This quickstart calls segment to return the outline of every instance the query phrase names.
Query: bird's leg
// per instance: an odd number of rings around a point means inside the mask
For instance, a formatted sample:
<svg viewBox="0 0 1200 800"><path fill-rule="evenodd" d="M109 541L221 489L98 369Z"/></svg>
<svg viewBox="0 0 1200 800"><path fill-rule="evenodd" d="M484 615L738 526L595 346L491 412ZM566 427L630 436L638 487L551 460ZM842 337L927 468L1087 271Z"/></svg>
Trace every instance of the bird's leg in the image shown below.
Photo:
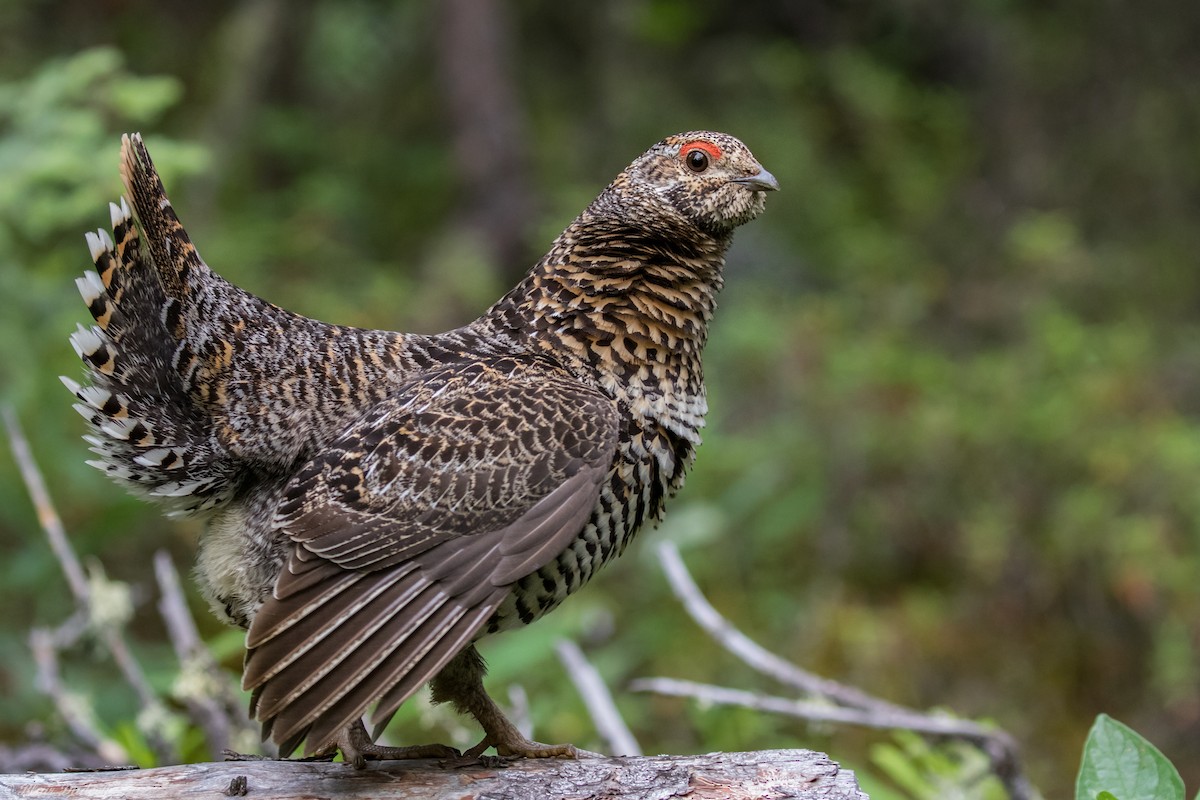
<svg viewBox="0 0 1200 800"><path fill-rule="evenodd" d="M477 758L489 747L495 747L497 755L533 758L550 757L578 758L578 750L571 744L549 745L534 742L524 737L506 717L484 688L483 678L486 673L486 664L472 644L449 662L431 683L433 701L437 703L450 701L458 712L471 714L484 729L485 737L479 744L464 753L464 757Z"/></svg>
<svg viewBox="0 0 1200 800"><path fill-rule="evenodd" d="M341 751L344 761L351 764L356 770L365 768L367 760L392 760L434 758L456 758L460 756L459 751L445 745L437 744L406 746L401 747L378 745L370 737L361 719L341 731L336 742L336 748Z"/></svg>

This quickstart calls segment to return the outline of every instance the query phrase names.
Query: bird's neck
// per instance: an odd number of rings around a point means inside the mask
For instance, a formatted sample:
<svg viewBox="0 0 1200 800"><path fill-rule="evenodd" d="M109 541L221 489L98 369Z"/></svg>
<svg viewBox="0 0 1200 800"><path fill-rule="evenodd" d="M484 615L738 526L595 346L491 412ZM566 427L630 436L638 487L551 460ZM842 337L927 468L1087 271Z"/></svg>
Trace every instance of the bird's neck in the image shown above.
<svg viewBox="0 0 1200 800"><path fill-rule="evenodd" d="M533 347L586 374L633 411L694 432L701 425L705 409L701 356L722 278L722 269L729 238L720 239L687 231L648 231L644 225L632 230L613 223L600 224L584 215L562 234L551 249L518 286L488 311L480 321L513 333Z"/></svg>

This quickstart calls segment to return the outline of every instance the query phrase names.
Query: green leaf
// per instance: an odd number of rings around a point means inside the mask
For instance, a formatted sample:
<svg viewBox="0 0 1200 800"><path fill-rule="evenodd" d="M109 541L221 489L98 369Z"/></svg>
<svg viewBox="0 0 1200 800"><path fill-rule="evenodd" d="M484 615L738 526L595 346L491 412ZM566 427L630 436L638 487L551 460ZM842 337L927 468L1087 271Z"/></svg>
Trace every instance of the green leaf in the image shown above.
<svg viewBox="0 0 1200 800"><path fill-rule="evenodd" d="M1184 786L1178 771L1151 743L1127 726L1102 713L1097 717L1085 744L1082 762L1076 785L1076 800L1184 800Z"/></svg>

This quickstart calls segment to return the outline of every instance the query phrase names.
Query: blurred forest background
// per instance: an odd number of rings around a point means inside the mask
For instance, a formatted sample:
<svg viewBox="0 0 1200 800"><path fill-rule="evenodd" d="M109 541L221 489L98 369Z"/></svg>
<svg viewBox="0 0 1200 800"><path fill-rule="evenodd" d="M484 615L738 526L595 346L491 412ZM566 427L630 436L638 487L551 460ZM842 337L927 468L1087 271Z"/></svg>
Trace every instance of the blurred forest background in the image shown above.
<svg viewBox="0 0 1200 800"><path fill-rule="evenodd" d="M1050 796L1069 793L1087 726L1103 710L1137 728L1175 760L1193 792L1200 780L1200 3L1173 0L1128 3L1079 0L877 0L735 3L695 0L473 2L4 0L0 9L0 398L18 411L76 548L132 588L134 645L164 692L178 675L158 614L149 554L164 546L188 570L198 526L168 522L84 465L83 428L56 376L81 373L66 336L86 315L72 282L89 264L83 231L108 224L107 201L117 198L119 133L141 129L200 253L225 277L283 306L330 322L408 330L441 330L467 321L500 295L618 170L663 135L693 128L724 129L744 139L784 188L737 238L707 356L712 417L695 470L664 525L554 616L485 645L496 689L518 682L527 690L538 738L599 747L581 703L552 653L556 637L575 637L600 669L647 752L816 747L861 772L879 797L919 795L897 772L895 753L919 760L905 739L622 691L633 677L667 675L752 689L773 687L708 641L671 598L647 541L673 539L712 603L752 637L799 664L897 702L993 720L1021 740L1032 779ZM68 617L73 603L10 457L0 454L0 742L67 737L34 684L28 630ZM133 740L137 703L106 662L78 652L64 675L115 735ZM475 732L417 702L396 724L408 741L463 740ZM240 636L217 625L193 596L202 631L233 676L241 666Z"/></svg>

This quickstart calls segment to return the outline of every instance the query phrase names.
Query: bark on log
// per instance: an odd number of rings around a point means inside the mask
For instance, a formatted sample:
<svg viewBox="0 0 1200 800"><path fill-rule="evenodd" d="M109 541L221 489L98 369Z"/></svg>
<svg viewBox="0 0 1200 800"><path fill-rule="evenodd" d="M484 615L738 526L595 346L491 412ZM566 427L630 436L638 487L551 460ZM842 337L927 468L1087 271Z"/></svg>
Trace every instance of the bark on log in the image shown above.
<svg viewBox="0 0 1200 800"><path fill-rule="evenodd" d="M376 800L507 800L661 798L687 797L691 800L792 798L798 800L866 800L850 770L844 770L822 753L804 750L773 750L769 751L682 756L587 758L574 761L553 759L515 761L497 769L477 765L461 768L442 766L437 761L381 762L359 772L344 764L267 761L217 762L139 770L59 774L0 775L0 798L68 797L94 799L160 800L167 797L188 800L223 800L227 797L349 800L357 798Z"/></svg>

